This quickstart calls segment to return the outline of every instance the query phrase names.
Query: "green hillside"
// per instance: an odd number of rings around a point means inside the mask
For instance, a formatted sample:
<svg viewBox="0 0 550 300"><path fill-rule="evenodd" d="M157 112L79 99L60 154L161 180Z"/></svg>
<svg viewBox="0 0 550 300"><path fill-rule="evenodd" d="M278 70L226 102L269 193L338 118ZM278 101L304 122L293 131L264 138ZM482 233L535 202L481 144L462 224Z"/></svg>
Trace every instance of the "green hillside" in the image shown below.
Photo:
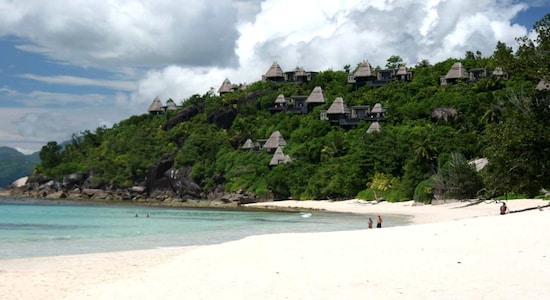
<svg viewBox="0 0 550 300"><path fill-rule="evenodd" d="M36 171L60 180L67 173L94 171L93 181L117 187L143 185L154 176L150 168L168 160L172 169L186 170L203 191L219 190L232 191L245 190L261 196L273 195L277 198L316 199L360 197L370 199L382 197L394 201L413 199L428 201L435 195L452 198L493 197L511 193L533 196L539 194L541 188L550 187L550 130L549 93L542 80L550 81L550 13L535 25L539 37L535 42L525 38L518 39L520 46L515 52L507 45L499 43L492 54L485 56L478 52L467 51L464 58L452 58L432 65L427 59L407 69L412 72L412 80L391 80L379 86L348 83L348 76L356 70L348 65L341 70L327 70L319 72L309 82L298 83L259 81L218 96L213 90L184 100L177 110L159 114L145 114L122 121L111 129L101 128L79 134L63 149L52 141L40 151L42 163ZM364 119L350 126L321 118L339 96L348 107L367 107L372 110L378 102L383 109L383 118L377 119L382 130L366 133L374 120ZM264 150L243 150L244 141L263 142L275 131L279 132L287 143L282 150L290 159L270 167L274 154ZM315 87L321 87L326 100L324 104L313 106L304 114L274 109L279 94L290 100L288 107L308 96ZM493 71L474 79L465 77L441 85L441 77L446 75L457 61L471 74L477 69ZM490 163L479 173L468 161L486 157ZM403 66L398 55L389 58L387 68Z"/></svg>
<svg viewBox="0 0 550 300"><path fill-rule="evenodd" d="M33 169L40 161L37 153L29 155L25 155L21 153L15 149L8 147L0 147L0 188L7 186L17 179L27 175L31 174Z"/></svg>

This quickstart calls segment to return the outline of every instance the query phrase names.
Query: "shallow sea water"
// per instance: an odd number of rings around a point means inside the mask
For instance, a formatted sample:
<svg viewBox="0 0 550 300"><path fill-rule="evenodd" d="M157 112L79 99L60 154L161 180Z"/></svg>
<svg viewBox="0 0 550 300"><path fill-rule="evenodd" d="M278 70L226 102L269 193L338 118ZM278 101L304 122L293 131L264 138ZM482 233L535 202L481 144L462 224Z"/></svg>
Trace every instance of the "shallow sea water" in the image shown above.
<svg viewBox="0 0 550 300"><path fill-rule="evenodd" d="M113 205L67 201L31 199L16 199L4 197L0 199L0 259L63 255L186 246L222 243L254 235L291 232L318 232L366 229L369 215L322 212L286 212L216 209L176 208L124 205ZM401 216L384 216L384 226L388 227L408 224L408 218Z"/></svg>

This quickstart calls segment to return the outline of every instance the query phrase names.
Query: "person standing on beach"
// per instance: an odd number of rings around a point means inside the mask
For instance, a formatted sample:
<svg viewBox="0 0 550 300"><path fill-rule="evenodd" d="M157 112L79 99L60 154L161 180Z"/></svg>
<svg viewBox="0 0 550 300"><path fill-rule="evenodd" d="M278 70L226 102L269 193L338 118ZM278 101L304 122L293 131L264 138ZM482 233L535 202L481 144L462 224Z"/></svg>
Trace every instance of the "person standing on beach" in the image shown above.
<svg viewBox="0 0 550 300"><path fill-rule="evenodd" d="M368 227L369 229L373 228L373 222L372 218L369 217L368 223Z"/></svg>
<svg viewBox="0 0 550 300"><path fill-rule="evenodd" d="M380 215L378 215L377 220L377 228L381 228L382 226L382 219Z"/></svg>

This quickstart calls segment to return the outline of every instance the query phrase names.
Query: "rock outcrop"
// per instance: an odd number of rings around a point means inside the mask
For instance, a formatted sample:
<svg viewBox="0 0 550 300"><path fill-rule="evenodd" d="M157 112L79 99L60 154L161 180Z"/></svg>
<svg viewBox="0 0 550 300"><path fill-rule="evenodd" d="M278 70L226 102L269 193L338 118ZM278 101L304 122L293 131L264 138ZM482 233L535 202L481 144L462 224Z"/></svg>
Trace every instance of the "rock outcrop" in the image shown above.
<svg viewBox="0 0 550 300"><path fill-rule="evenodd" d="M173 168L174 161L169 159L154 164L149 168L147 177L144 183L128 187L122 187L108 184L94 179L94 172L66 174L61 182L52 179L42 175L29 176L25 184L9 187L9 195L17 197L27 197L53 199L89 200L108 201L125 201L145 203L156 203L160 205L175 206L228 206L232 207L250 203L274 200L274 195L262 198L249 192L242 190L230 193L223 191L224 178L219 176L213 178L216 185L213 189L205 190L190 177L192 167L180 168Z"/></svg>
<svg viewBox="0 0 550 300"><path fill-rule="evenodd" d="M178 112L173 118L168 121L167 122L163 127L163 128L166 132L178 124L184 122L188 121L199 112L199 108L195 105L191 105L191 106L185 108Z"/></svg>
<svg viewBox="0 0 550 300"><path fill-rule="evenodd" d="M232 109L226 109L228 110L223 110L214 112L210 114L207 118L208 122L215 124L220 128L227 129L231 128L232 125L235 118L236 118L237 114L236 110Z"/></svg>

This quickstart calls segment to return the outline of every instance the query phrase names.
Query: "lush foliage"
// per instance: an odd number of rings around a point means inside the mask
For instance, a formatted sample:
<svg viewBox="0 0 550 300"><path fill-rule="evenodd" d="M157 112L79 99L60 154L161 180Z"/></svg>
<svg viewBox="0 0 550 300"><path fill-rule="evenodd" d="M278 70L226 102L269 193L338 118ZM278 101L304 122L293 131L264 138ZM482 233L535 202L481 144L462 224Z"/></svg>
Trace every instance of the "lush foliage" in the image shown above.
<svg viewBox="0 0 550 300"><path fill-rule="evenodd" d="M10 184L17 179L30 174L35 166L40 160L37 153L26 155L21 153L15 149L7 147L0 147L0 188L5 187Z"/></svg>
<svg viewBox="0 0 550 300"><path fill-rule="evenodd" d="M191 97L182 102L182 109L195 104L202 109L193 118L166 131L162 127L174 115L145 115L131 117L110 129L100 128L73 136L73 141L62 150L56 143L49 143L41 150L42 165L36 170L57 178L67 173L94 170L94 179L117 185L143 184L149 166L164 159L174 159L176 167L192 167L191 177L205 189L212 189L221 184L227 192L242 189L262 195L308 199L361 197L369 199L380 198L397 201L415 198L428 202L433 195L458 198L479 197L493 197L507 193L535 195L543 188L550 186L550 123L548 91L537 91L535 87L541 78L550 81L548 66L550 59L550 14L534 25L539 37L534 42L525 37L518 39L519 49L514 53L511 47L499 42L491 56L483 57L481 53L468 51L463 59L450 59L432 65L427 59L410 69L414 72L412 83L395 81L378 88L366 86L358 88L346 82L351 65L344 66L344 70L328 70L318 73L311 82L302 84L255 82L245 90L217 96L211 91ZM373 105L380 102L387 111L381 132L367 134L368 122L348 130L319 119L319 111L327 109L336 97L342 97L348 105ZM270 113L268 109L280 93L286 96L308 95L315 86L321 86L328 102L305 115L286 113ZM284 152L293 158L292 162L268 168L271 155L263 151L246 151L240 148L245 139L267 139L274 130L279 130L287 142ZM468 69L502 67L509 75L508 79L490 77L474 82L461 82L444 86L439 86L439 79L458 60ZM229 129L221 129L208 120L211 113L235 108L238 114ZM480 157L488 157L489 165L478 174L467 162ZM455 109L458 114L445 118L432 118L432 111L437 108ZM398 55L388 58L388 66L394 68L404 64Z"/></svg>

